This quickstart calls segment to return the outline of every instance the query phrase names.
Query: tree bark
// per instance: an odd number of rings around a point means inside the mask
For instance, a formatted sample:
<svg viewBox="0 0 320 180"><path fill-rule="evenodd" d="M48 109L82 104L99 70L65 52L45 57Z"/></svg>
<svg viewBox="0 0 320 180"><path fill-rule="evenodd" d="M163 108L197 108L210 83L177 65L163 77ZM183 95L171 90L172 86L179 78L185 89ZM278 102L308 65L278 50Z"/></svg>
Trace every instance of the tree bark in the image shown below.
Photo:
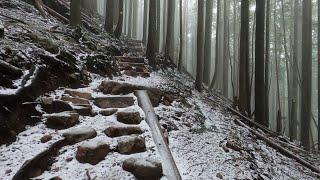
<svg viewBox="0 0 320 180"><path fill-rule="evenodd" d="M147 50L147 51L146 55L150 63L154 68L156 64L155 60L156 62L156 34L154 33L149 33L148 37ZM156 0L150 0L149 3L149 32L156 32Z"/></svg>
<svg viewBox="0 0 320 180"><path fill-rule="evenodd" d="M266 114L265 109L265 76L264 78L265 62L264 45L265 41L264 40L265 34L264 30L265 26L265 0L256 0L256 32L255 53L255 120L260 123L267 127L269 126L269 122L266 121L265 114Z"/></svg>
<svg viewBox="0 0 320 180"><path fill-rule="evenodd" d="M180 36L179 40L180 40L179 54L178 69L180 72L182 69L182 62L183 46L184 39L183 30L183 24L182 9L183 11L182 7L183 3L181 2L184 0L179 0L180 6L179 13L179 17L180 21L179 19L180 31ZM209 0L206 2L211 1Z"/></svg>
<svg viewBox="0 0 320 180"><path fill-rule="evenodd" d="M81 25L81 0L71 0L70 9L70 22L71 26L77 26Z"/></svg>
<svg viewBox="0 0 320 180"><path fill-rule="evenodd" d="M197 41L197 64L196 81L195 86L197 90L201 92L203 87L202 88L203 78L204 52L204 33L205 35L204 28L204 15L205 17L204 10L204 0L198 0L198 14Z"/></svg>
<svg viewBox="0 0 320 180"><path fill-rule="evenodd" d="M114 18L113 13L113 0L107 0L106 3L106 10L105 25L105 30L110 34L114 33L113 32L113 16Z"/></svg>
<svg viewBox="0 0 320 180"><path fill-rule="evenodd" d="M206 0L206 13L205 32L205 42L204 53L205 51L204 58L204 69L203 80L205 84L209 85L210 81L210 77L211 61L211 53L212 55L211 48L211 43L212 37L211 39L212 34L212 30L213 6L213 0Z"/></svg>
<svg viewBox="0 0 320 180"><path fill-rule="evenodd" d="M229 60L230 56L229 45L229 3L228 1L230 0L224 0L224 25L223 44L223 87L222 91L224 96L228 98L229 96L229 82L230 84L229 75L229 67L230 63Z"/></svg>
<svg viewBox="0 0 320 180"><path fill-rule="evenodd" d="M173 49L174 31L174 24L175 6L175 0L169 0L168 3L168 12L167 29L166 38L165 55L166 59L170 59L168 60L173 61L173 57L172 57L171 53Z"/></svg>
<svg viewBox="0 0 320 180"><path fill-rule="evenodd" d="M149 2L148 0L144 0L144 15L143 19L144 17L143 22L143 38L142 40L145 45L146 45L147 41L148 33L148 28L147 30L148 24L148 2Z"/></svg>
<svg viewBox="0 0 320 180"><path fill-rule="evenodd" d="M122 33L123 23L123 0L119 0L119 11L118 11L119 13L117 26L114 32L114 34L116 38L120 38L120 37Z"/></svg>
<svg viewBox="0 0 320 180"><path fill-rule="evenodd" d="M248 0L244 0L242 1L241 2L241 20L240 41L240 47L239 78L239 107L242 113L247 113L249 116L251 111L250 105L249 82L249 2Z"/></svg>
<svg viewBox="0 0 320 180"><path fill-rule="evenodd" d="M301 142L304 147L308 149L311 147L309 132L310 132L311 110L311 101L312 93L311 95L312 82L311 84L312 76L312 7L311 0L303 0L303 15L302 38L302 49L303 47L302 54L302 79L301 86L302 84L301 97L302 97L301 104Z"/></svg>
<svg viewBox="0 0 320 180"><path fill-rule="evenodd" d="M269 122L269 69L270 47L270 0L267 0L266 15L266 38L265 63L265 113L266 111L265 115L266 121Z"/></svg>

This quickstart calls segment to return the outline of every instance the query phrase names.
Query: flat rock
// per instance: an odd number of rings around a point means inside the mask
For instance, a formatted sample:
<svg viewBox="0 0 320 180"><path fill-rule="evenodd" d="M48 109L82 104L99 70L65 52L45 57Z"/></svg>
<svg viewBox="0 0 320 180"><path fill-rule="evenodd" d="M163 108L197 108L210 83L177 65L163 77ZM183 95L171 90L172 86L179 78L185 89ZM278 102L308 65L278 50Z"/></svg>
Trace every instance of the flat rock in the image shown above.
<svg viewBox="0 0 320 180"><path fill-rule="evenodd" d="M63 101L70 102L74 104L79 104L90 105L90 103L88 99L85 99L76 97L66 96L62 96L61 99Z"/></svg>
<svg viewBox="0 0 320 180"><path fill-rule="evenodd" d="M119 110L116 109L104 109L99 112L99 113L104 116L110 116L114 114Z"/></svg>
<svg viewBox="0 0 320 180"><path fill-rule="evenodd" d="M146 151L145 140L144 138L140 136L135 135L133 136L123 137L118 140L117 148L117 152L121 153L122 154L130 154L142 152Z"/></svg>
<svg viewBox="0 0 320 180"><path fill-rule="evenodd" d="M79 115L84 116L94 116L95 114L91 106L92 105L76 105L72 106L73 110L75 110Z"/></svg>
<svg viewBox="0 0 320 180"><path fill-rule="evenodd" d="M102 81L102 82L99 87L99 90L105 94L114 94L112 95L128 94L134 92L135 90L139 90L143 89L143 88L139 86L126 83L122 83L111 81Z"/></svg>
<svg viewBox="0 0 320 180"><path fill-rule="evenodd" d="M110 151L110 149L109 145L104 143L105 142L97 141L99 142L93 141L89 142L86 142L79 146L77 150L76 159L81 163L88 163L92 165L95 165L104 160L107 155Z"/></svg>
<svg viewBox="0 0 320 180"><path fill-rule="evenodd" d="M63 132L63 137L64 137L70 142L76 143L79 142L96 137L97 133L94 128L88 127L76 127L78 128L73 128L64 133Z"/></svg>
<svg viewBox="0 0 320 180"><path fill-rule="evenodd" d="M142 134L143 132L139 126L111 126L107 128L104 132L107 136L112 137L117 137L127 135L138 134Z"/></svg>
<svg viewBox="0 0 320 180"><path fill-rule="evenodd" d="M84 92L72 89L66 89L65 92L65 94L69 94L70 96L75 97L81 98L89 100L93 98L92 97L91 93Z"/></svg>
<svg viewBox="0 0 320 180"><path fill-rule="evenodd" d="M74 109L68 103L60 100L54 100L51 98L43 98L41 99L42 103L41 106L44 111L51 114L52 113L58 113L66 111L71 111Z"/></svg>
<svg viewBox="0 0 320 180"><path fill-rule="evenodd" d="M148 179L152 180L156 179L160 179L163 175L162 167L161 162L155 159L149 157L145 158L132 157L128 159L126 159L123 163L122 168L126 171L130 172L138 179Z"/></svg>
<svg viewBox="0 0 320 180"><path fill-rule="evenodd" d="M72 112L69 111L65 112L49 114L44 114L43 116L46 120L45 125L46 123L47 127L55 129L64 129L69 128L79 123L79 114L75 112Z"/></svg>
<svg viewBox="0 0 320 180"><path fill-rule="evenodd" d="M140 124L141 120L141 117L139 112L117 112L117 119L118 121L123 123L126 124Z"/></svg>
<svg viewBox="0 0 320 180"><path fill-rule="evenodd" d="M100 108L106 109L107 108L124 108L129 107L133 105L134 105L134 101L133 97L121 97L115 96L117 97L99 97L95 99L94 104Z"/></svg>

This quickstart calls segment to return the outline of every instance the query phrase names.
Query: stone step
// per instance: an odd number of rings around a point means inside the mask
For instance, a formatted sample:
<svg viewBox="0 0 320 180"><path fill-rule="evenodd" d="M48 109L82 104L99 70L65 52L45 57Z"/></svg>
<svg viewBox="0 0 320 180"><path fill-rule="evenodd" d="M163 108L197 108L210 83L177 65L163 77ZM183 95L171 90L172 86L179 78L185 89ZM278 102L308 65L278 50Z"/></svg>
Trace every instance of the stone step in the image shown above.
<svg viewBox="0 0 320 180"><path fill-rule="evenodd" d="M75 112L71 111L72 112L68 111L68 112L55 113L51 114L44 114L43 117L44 118L46 119L45 123L47 126L48 127L54 129L66 129L71 127L79 123L79 114Z"/></svg>
<svg viewBox="0 0 320 180"><path fill-rule="evenodd" d="M115 56L115 59L119 61L120 62L124 62L139 63L144 63L145 61L146 60L142 57L125 56L124 56Z"/></svg>
<svg viewBox="0 0 320 180"><path fill-rule="evenodd" d="M99 97L95 98L94 103L94 104L100 108L106 109L109 108L126 108L131 106L134 105L134 98L130 96L110 96L108 97Z"/></svg>
<svg viewBox="0 0 320 180"><path fill-rule="evenodd" d="M162 165L160 161L160 160L155 159L148 157L145 158L141 157L131 157L131 158L124 160L122 168L126 171L130 172L138 179L160 179L163 175Z"/></svg>
<svg viewBox="0 0 320 180"><path fill-rule="evenodd" d="M128 135L137 134L142 134L143 132L139 126L121 126L113 125L115 126L111 126L107 128L104 132L108 137L116 137Z"/></svg>
<svg viewBox="0 0 320 180"><path fill-rule="evenodd" d="M90 105L90 103L88 99L78 98L79 97L66 96L64 94L61 98L61 100L66 102L70 102L74 104L81 104Z"/></svg>
<svg viewBox="0 0 320 180"><path fill-rule="evenodd" d="M131 136L125 137L120 137L122 138L118 139L118 142L116 150L121 154L131 154L138 153L146 151L145 139L143 137L135 135Z"/></svg>
<svg viewBox="0 0 320 180"><path fill-rule="evenodd" d="M64 133L63 134L63 138L64 136L66 140L71 143L76 143L89 139L91 139L97 136L97 132L93 128L85 126L84 127L80 127L72 128L68 130Z"/></svg>
<svg viewBox="0 0 320 180"><path fill-rule="evenodd" d="M92 97L91 93L81 91L73 89L65 89L65 94L67 94L73 97L81 98L89 100L93 98Z"/></svg>
<svg viewBox="0 0 320 180"><path fill-rule="evenodd" d="M133 67L143 67L147 66L143 63L129 62L119 62L117 63L121 66L128 67L126 66Z"/></svg>
<svg viewBox="0 0 320 180"><path fill-rule="evenodd" d="M117 120L122 123L127 124L140 124L142 118L141 117L139 112L118 112L117 115Z"/></svg>
<svg viewBox="0 0 320 180"><path fill-rule="evenodd" d="M104 160L107 155L110 151L110 146L107 144L101 141L88 141L90 142L86 142L79 146L77 150L76 159L81 163L88 163L92 165L95 165Z"/></svg>

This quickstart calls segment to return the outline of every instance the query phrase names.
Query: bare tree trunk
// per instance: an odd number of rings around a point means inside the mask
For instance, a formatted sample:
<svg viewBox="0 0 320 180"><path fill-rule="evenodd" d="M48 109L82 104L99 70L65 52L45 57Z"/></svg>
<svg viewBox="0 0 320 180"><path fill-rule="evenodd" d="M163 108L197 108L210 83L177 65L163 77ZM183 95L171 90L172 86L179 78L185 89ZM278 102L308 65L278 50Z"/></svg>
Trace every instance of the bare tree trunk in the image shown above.
<svg viewBox="0 0 320 180"><path fill-rule="evenodd" d="M82 0L82 7L88 15L92 16L93 15L97 13L97 0Z"/></svg>
<svg viewBox="0 0 320 180"><path fill-rule="evenodd" d="M312 5L311 0L303 0L303 15L302 38L302 49L303 47L302 54L302 89L301 94L302 98L301 105L301 142L304 147L309 149L311 146L309 132L310 132L311 110L311 91L312 83L311 85L312 75Z"/></svg>
<svg viewBox="0 0 320 180"><path fill-rule="evenodd" d="M128 25L128 33L130 38L134 37L133 36L133 26L134 22L133 13L133 4L135 0L127 0L129 1L129 5L128 7L129 9L128 20L129 18L128 22L129 20Z"/></svg>
<svg viewBox="0 0 320 180"><path fill-rule="evenodd" d="M230 55L229 50L229 4L228 0L224 0L224 25L223 46L223 89L222 91L224 96L227 97L228 97L229 93L229 66L230 64L229 59Z"/></svg>
<svg viewBox="0 0 320 180"><path fill-rule="evenodd" d="M320 1L318 0L318 13L317 11L318 15L318 40L317 38L318 42L318 150L320 150L320 91L319 93L320 89Z"/></svg>
<svg viewBox="0 0 320 180"><path fill-rule="evenodd" d="M184 40L183 29L183 24L182 9L182 1L184 0L179 0L180 6L179 12L180 26L180 36L179 40L180 40L179 54L178 69L180 72L182 69L182 61L183 45ZM209 0L206 2L211 1Z"/></svg>
<svg viewBox="0 0 320 180"><path fill-rule="evenodd" d="M171 52L173 48L174 32L174 25L175 7L175 0L169 0L168 3L168 12L167 29L166 40L165 53L165 57L168 59L173 60L173 57L171 57Z"/></svg>
<svg viewBox="0 0 320 180"><path fill-rule="evenodd" d="M113 0L107 0L106 3L106 10L105 25L105 30L110 34L114 33L113 32Z"/></svg>
<svg viewBox="0 0 320 180"><path fill-rule="evenodd" d="M209 85L210 81L210 77L211 61L211 53L212 55L211 48L211 43L212 37L211 39L212 33L212 27L213 9L213 0L207 0L206 3L206 14L205 31L205 35L204 60L204 69L203 80L205 84Z"/></svg>
<svg viewBox="0 0 320 180"><path fill-rule="evenodd" d="M149 0L144 0L144 13L143 28L143 40L142 40L145 45L146 45L147 41L148 33L148 28L147 30L148 24L148 4Z"/></svg>
<svg viewBox="0 0 320 180"><path fill-rule="evenodd" d="M270 47L270 0L267 0L266 15L266 42L265 59L265 113L266 111L265 117L267 122L269 122L269 79L269 69Z"/></svg>
<svg viewBox="0 0 320 180"><path fill-rule="evenodd" d="M203 74L204 48L204 15L205 17L204 10L204 0L198 0L198 18L197 37L197 66L196 81L195 86L197 90L201 92L203 87L202 88L203 78Z"/></svg>
<svg viewBox="0 0 320 180"><path fill-rule="evenodd" d="M265 43L264 39L265 35L264 31L265 25L265 0L256 0L256 38L255 59L255 120L261 124L262 124L267 127L269 126L269 122L266 121L265 114L266 114L265 109L265 78L264 76L265 64L264 57L265 59L264 48L264 43Z"/></svg>
<svg viewBox="0 0 320 180"><path fill-rule="evenodd" d="M70 22L71 26L77 26L81 25L81 0L71 0L70 9Z"/></svg>
<svg viewBox="0 0 320 180"><path fill-rule="evenodd" d="M148 38L147 51L146 55L151 65L155 67L156 63L155 60L156 62L156 34L154 33L149 33ZM149 0L149 32L155 32L156 30L156 0Z"/></svg>
<svg viewBox="0 0 320 180"><path fill-rule="evenodd" d="M123 20L123 0L119 0L119 7L118 5L119 9L118 11L119 13L117 26L114 32L114 34L116 38L120 38L121 34L122 34Z"/></svg>
<svg viewBox="0 0 320 180"><path fill-rule="evenodd" d="M243 113L247 113L249 116L251 112L249 88L250 87L249 80L249 27L249 1L244 0L246 1L241 1L241 21L240 42L240 47L239 78L239 107L242 112Z"/></svg>
<svg viewBox="0 0 320 180"><path fill-rule="evenodd" d="M160 45L161 29L161 7L160 0L157 0L157 21L156 19L157 23L156 28L157 29L156 34L156 51L159 52Z"/></svg>

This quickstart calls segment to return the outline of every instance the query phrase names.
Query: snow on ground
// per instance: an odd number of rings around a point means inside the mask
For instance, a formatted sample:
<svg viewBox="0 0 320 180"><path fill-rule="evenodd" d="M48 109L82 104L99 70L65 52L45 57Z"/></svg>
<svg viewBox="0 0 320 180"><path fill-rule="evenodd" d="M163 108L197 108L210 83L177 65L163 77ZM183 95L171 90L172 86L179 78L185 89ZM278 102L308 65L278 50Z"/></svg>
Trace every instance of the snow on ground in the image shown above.
<svg viewBox="0 0 320 180"><path fill-rule="evenodd" d="M115 78L114 81L118 81L159 88L179 93L186 96L186 102L175 102L170 106L160 105L155 109L160 119L160 124L168 126L170 147L183 179L189 180L202 179L317 179L314 173L302 166L294 160L286 157L259 140L246 129L235 124L233 119L238 117L230 114L216 104L209 98L207 93L201 94L193 90L193 81L186 76L178 75L174 72L153 72L150 78L136 78L125 76ZM91 178L102 179L135 179L130 173L122 170L122 161L132 156L147 156L156 157L157 153L147 124L144 120L139 126L146 131L143 135L146 139L147 152L130 155L124 155L114 152L108 154L105 160L94 166L87 164L80 164L75 158L77 147L84 142L62 148L56 162L52 166L50 171L46 172L36 179L47 179L55 176L59 176L64 179L86 179L89 173ZM28 127L26 131L19 134L17 141L7 146L3 144L0 148L0 179L10 179L23 163L45 149L51 144L61 138L61 134L67 130L56 131L47 129L42 122L33 127ZM75 127L93 127L99 134L93 139L85 141L105 142L112 147L116 146L117 138L109 138L103 132L107 127L117 123L115 115L106 117L99 115L93 117L80 117L81 123ZM94 81L87 87L80 89L92 93L93 97L106 96L96 90L103 78L97 76L93 76ZM227 141L233 141L238 143L240 150L235 150L231 148L225 148ZM43 144L39 140L46 134L53 134L53 140ZM138 110L143 117L143 112L136 103L133 107L120 109L119 111ZM51 94L51 96L61 96L64 90L60 89ZM95 111L99 111L99 107L93 106Z"/></svg>

